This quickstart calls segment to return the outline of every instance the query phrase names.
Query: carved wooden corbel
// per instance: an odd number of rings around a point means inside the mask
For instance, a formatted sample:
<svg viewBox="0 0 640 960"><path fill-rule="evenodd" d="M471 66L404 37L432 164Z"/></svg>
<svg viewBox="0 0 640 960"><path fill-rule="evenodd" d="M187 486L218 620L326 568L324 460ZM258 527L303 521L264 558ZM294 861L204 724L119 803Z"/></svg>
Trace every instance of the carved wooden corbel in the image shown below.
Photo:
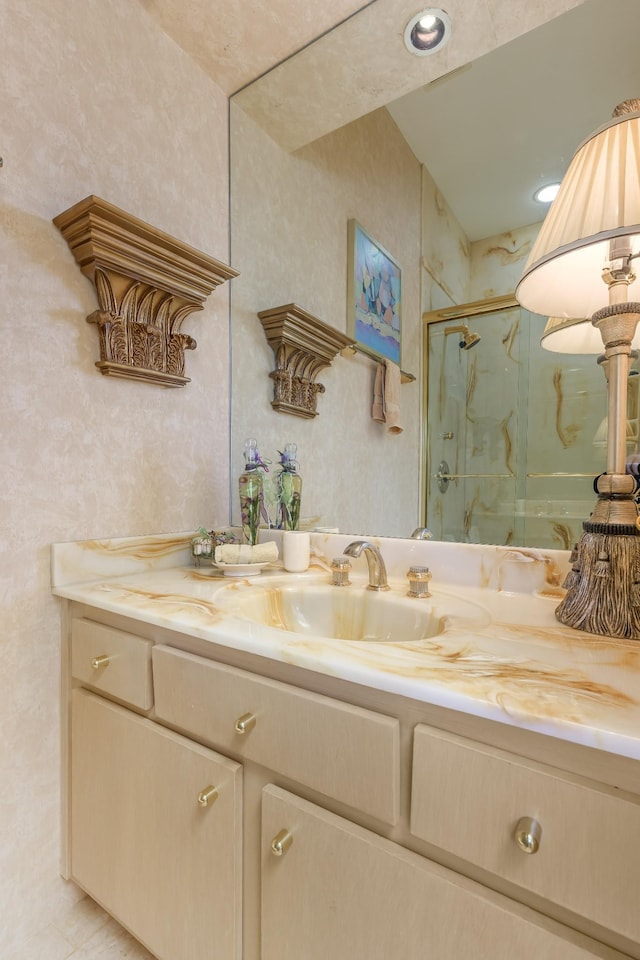
<svg viewBox="0 0 640 960"><path fill-rule="evenodd" d="M66 240L81 270L94 283L99 305L86 319L97 327L101 359L95 363L103 375L145 381L169 387L181 387L190 381L185 375L185 350L196 349L196 340L181 331L182 323L191 313L202 309L207 298L217 286L238 275L235 270L142 221L98 197L89 196L52 220Z"/></svg>
<svg viewBox="0 0 640 960"><path fill-rule="evenodd" d="M274 381L274 398L271 404L275 410L305 418L317 417L317 396L325 391L325 387L316 381L317 374L325 367L329 366L339 351L354 344L353 339L336 330L294 304L288 304L258 313L268 342L274 353L277 368L269 374Z"/></svg>

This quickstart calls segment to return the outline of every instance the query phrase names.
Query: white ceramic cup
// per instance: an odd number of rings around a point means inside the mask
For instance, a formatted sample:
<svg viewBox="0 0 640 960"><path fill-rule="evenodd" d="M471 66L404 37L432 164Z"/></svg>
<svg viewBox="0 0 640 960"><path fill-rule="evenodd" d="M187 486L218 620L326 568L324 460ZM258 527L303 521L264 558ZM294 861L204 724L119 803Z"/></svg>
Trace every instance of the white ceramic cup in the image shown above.
<svg viewBox="0 0 640 960"><path fill-rule="evenodd" d="M310 535L308 531L282 531L282 561L285 570L291 572L302 572L308 569L310 561Z"/></svg>

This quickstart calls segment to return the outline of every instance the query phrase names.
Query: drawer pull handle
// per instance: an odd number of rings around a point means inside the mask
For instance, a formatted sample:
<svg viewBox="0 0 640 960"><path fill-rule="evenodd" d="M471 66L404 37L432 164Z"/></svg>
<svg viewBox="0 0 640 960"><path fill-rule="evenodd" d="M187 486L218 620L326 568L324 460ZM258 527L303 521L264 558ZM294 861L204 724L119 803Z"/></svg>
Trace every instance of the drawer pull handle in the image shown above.
<svg viewBox="0 0 640 960"><path fill-rule="evenodd" d="M110 657L106 655L100 655L92 658L91 661L91 668L97 671L106 666L110 663Z"/></svg>
<svg viewBox="0 0 640 960"><path fill-rule="evenodd" d="M219 795L218 789L214 785L209 785L198 794L197 803L203 807L207 807L213 804Z"/></svg>
<svg viewBox="0 0 640 960"><path fill-rule="evenodd" d="M289 848L293 842L293 836L288 830L283 829L276 835L272 841L271 846L272 853L276 856L283 856Z"/></svg>
<svg viewBox="0 0 640 960"><path fill-rule="evenodd" d="M237 720L235 724L235 731L239 734L243 735L250 732L255 726L257 721L255 715L251 713L246 713Z"/></svg>
<svg viewBox="0 0 640 960"><path fill-rule="evenodd" d="M518 822L515 829L514 838L520 850L527 854L535 854L539 849L542 833L542 827L538 821L530 817L523 817Z"/></svg>

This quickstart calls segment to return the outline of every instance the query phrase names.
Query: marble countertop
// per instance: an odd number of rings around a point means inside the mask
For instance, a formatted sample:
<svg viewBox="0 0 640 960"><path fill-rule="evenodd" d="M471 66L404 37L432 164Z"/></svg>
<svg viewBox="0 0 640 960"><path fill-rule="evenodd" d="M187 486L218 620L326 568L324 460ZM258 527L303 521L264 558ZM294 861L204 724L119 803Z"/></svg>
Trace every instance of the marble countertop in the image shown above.
<svg viewBox="0 0 640 960"><path fill-rule="evenodd" d="M277 565L252 578L219 577L195 568L190 561L187 535L55 544L52 549L52 590L57 596L250 653L402 696L560 738L630 758L640 759L640 642L598 637L558 625L553 613L560 593L554 583L567 558L559 554L412 541L377 540L388 562L392 597L405 597L407 563L426 562L433 571L432 601L408 601L455 609L456 597L463 601L464 614L447 617L441 634L413 642L386 643L329 639L294 633L243 618L244 601L259 591L277 591L286 583L329 583L328 564L354 536L312 535L313 559L308 573L286 575ZM355 563L352 590L362 590L366 582L364 561ZM504 589L509 565L514 561L529 561L516 567L518 581L506 584L519 589ZM480 617L468 613L473 603L483 611ZM522 584L522 569L534 579Z"/></svg>

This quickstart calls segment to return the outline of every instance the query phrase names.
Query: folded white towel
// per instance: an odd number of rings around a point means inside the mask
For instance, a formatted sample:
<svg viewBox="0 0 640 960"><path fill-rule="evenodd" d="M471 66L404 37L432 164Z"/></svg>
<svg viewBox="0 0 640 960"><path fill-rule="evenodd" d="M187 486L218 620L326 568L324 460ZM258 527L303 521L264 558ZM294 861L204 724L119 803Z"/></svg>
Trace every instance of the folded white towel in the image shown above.
<svg viewBox="0 0 640 960"><path fill-rule="evenodd" d="M255 545L241 544L224 544L215 547L215 562L221 564L248 564L274 561L278 559L278 548L276 542L271 541Z"/></svg>

